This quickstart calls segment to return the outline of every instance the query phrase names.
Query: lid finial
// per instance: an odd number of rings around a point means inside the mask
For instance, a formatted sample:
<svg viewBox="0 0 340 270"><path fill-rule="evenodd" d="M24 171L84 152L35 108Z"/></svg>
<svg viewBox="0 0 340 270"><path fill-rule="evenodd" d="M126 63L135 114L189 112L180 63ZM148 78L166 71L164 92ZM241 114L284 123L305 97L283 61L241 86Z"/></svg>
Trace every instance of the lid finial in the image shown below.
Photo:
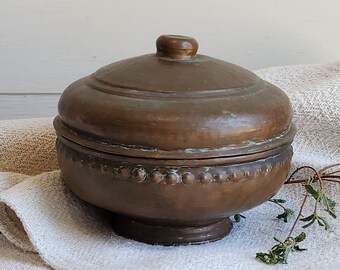
<svg viewBox="0 0 340 270"><path fill-rule="evenodd" d="M163 57L167 57L177 59L189 59L195 56L197 52L198 48L198 42L193 38L185 36L175 35L162 35L157 39L156 43L157 51L157 55Z"/></svg>

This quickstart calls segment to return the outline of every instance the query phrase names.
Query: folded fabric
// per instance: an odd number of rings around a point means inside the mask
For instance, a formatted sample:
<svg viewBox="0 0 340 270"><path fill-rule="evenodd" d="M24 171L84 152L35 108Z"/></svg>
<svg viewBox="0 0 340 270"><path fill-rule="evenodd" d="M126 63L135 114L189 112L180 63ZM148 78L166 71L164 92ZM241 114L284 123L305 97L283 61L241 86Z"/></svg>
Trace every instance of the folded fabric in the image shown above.
<svg viewBox="0 0 340 270"><path fill-rule="evenodd" d="M265 251L274 244L273 236L284 239L288 232L292 222L284 223L275 218L280 211L274 204L266 203L245 213L246 219L235 224L231 234L219 241L207 244L176 247L153 246L141 243L115 235L101 210L78 199L64 184L57 164L54 146L55 138L51 118L0 121L0 192L0 233L0 269L45 269L51 267L55 269L263 269L282 269L282 265L267 266L255 260L255 252ZM299 129L294 144L293 166L310 165L318 168L340 161L340 62L335 64L281 67L260 70L255 72L261 77L281 87L291 99L295 114L294 121ZM338 269L340 264L340 242L339 223L337 219L328 218L332 227L330 233L317 226L307 228L307 239L301 246L309 249L304 254L293 253L289 259L289 269ZM304 193L302 185L290 185L283 187L275 197L287 199L287 206L297 210ZM325 189L331 198L340 202L340 184L325 183ZM307 206L305 215L312 211L312 206ZM299 233L302 228L298 227L295 234Z"/></svg>

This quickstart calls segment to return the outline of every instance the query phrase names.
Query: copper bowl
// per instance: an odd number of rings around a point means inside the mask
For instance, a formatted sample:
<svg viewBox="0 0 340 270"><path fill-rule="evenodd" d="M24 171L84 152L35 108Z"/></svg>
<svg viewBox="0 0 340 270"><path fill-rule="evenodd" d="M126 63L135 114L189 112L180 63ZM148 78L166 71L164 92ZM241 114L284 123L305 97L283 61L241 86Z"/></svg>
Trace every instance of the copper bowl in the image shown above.
<svg viewBox="0 0 340 270"><path fill-rule="evenodd" d="M61 96L58 107L59 114L53 122L58 136L57 143L58 160L66 184L80 198L90 203L110 211L113 228L118 234L146 243L168 245L209 242L220 239L229 233L232 224L228 217L259 205L275 194L283 184L290 168L292 153L291 145L295 132L290 101L283 91L258 77L253 73L238 66L203 55L196 54L198 47L196 39L181 36L165 35L157 39L157 53L145 55L117 62L102 68L90 76L81 79L70 85Z"/></svg>

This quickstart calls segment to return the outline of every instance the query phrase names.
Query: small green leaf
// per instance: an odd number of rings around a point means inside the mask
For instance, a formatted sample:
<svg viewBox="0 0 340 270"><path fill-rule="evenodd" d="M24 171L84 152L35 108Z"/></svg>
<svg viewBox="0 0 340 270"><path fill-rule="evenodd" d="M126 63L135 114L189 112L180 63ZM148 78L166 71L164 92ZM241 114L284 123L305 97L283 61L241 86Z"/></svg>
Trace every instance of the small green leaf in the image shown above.
<svg viewBox="0 0 340 270"><path fill-rule="evenodd" d="M241 221L241 218L247 218L241 214L235 214L234 217L234 221L237 223Z"/></svg>
<svg viewBox="0 0 340 270"><path fill-rule="evenodd" d="M312 220L312 221L303 226L302 227L302 228L306 228L312 225L315 221L315 219Z"/></svg>
<svg viewBox="0 0 340 270"><path fill-rule="evenodd" d="M315 215L313 214L309 216L301 219L300 220L305 222L308 221L309 221L315 218Z"/></svg>
<svg viewBox="0 0 340 270"><path fill-rule="evenodd" d="M305 187L306 192L310 194L316 199L318 198L318 191L314 189L312 185L308 184L307 184L303 187Z"/></svg>
<svg viewBox="0 0 340 270"><path fill-rule="evenodd" d="M271 201L278 204L284 203L287 201L283 199L271 199Z"/></svg>
<svg viewBox="0 0 340 270"><path fill-rule="evenodd" d="M258 259L267 264L277 264L279 262L275 255L269 254L270 253L265 253L259 252L261 253L256 253L256 259Z"/></svg>
<svg viewBox="0 0 340 270"><path fill-rule="evenodd" d="M276 218L281 219L285 220L283 221L287 223L288 219L288 217L292 216L294 213L294 211L288 208L285 208L283 213L279 214Z"/></svg>
<svg viewBox="0 0 340 270"><path fill-rule="evenodd" d="M282 213L276 216L277 219L283 219L285 223L286 222L288 221L287 217L287 213L285 212Z"/></svg>
<svg viewBox="0 0 340 270"><path fill-rule="evenodd" d="M324 225L318 218L317 221L319 225L320 226L324 226Z"/></svg>
<svg viewBox="0 0 340 270"><path fill-rule="evenodd" d="M304 251L308 249L302 248L301 248L297 245L295 245L294 248L295 251Z"/></svg>
<svg viewBox="0 0 340 270"><path fill-rule="evenodd" d="M337 217L335 213L334 212L334 211L329 210L325 209L327 213L328 212L333 218L336 218Z"/></svg>
<svg viewBox="0 0 340 270"><path fill-rule="evenodd" d="M294 238L295 242L297 242L298 243L303 241L304 239L305 241L306 235L304 232L301 232L298 236Z"/></svg>
<svg viewBox="0 0 340 270"><path fill-rule="evenodd" d="M336 204L336 202L330 199L325 195L324 195L322 199L322 202L325 207L326 205L326 207L325 211L329 213L333 218L336 218L336 214L335 213L334 208Z"/></svg>
<svg viewBox="0 0 340 270"><path fill-rule="evenodd" d="M287 264L287 262L288 256L291 250L287 249L284 250L283 258L283 262L281 263Z"/></svg>
<svg viewBox="0 0 340 270"><path fill-rule="evenodd" d="M323 201L325 206L332 208L334 208L336 206L336 202L329 198L325 195L324 196Z"/></svg>
<svg viewBox="0 0 340 270"><path fill-rule="evenodd" d="M320 226L324 226L325 228L325 230L329 230L330 228L330 226L326 219L323 217L317 216L316 218L318 223Z"/></svg>

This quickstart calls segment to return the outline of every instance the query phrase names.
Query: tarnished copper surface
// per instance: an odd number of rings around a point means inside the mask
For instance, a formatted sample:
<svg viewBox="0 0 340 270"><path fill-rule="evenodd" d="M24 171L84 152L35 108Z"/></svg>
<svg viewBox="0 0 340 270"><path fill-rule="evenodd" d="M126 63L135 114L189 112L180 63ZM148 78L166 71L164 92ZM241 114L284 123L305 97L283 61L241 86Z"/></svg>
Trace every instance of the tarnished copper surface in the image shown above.
<svg viewBox="0 0 340 270"><path fill-rule="evenodd" d="M259 78L253 73L235 65L203 55L196 54L198 47L197 41L188 37L168 35L159 37L156 43L157 53L120 61L102 68L93 74L70 85L63 94L58 105L59 113L54 122L58 137L57 146L59 163L66 183L78 196L88 202L112 211L114 229L120 234L143 242L169 245L176 244L199 243L216 240L228 234L231 228L229 216L260 204L273 195L282 185L288 173L292 154L291 143L295 134L295 127L292 121L292 109L288 97L278 88Z"/></svg>

